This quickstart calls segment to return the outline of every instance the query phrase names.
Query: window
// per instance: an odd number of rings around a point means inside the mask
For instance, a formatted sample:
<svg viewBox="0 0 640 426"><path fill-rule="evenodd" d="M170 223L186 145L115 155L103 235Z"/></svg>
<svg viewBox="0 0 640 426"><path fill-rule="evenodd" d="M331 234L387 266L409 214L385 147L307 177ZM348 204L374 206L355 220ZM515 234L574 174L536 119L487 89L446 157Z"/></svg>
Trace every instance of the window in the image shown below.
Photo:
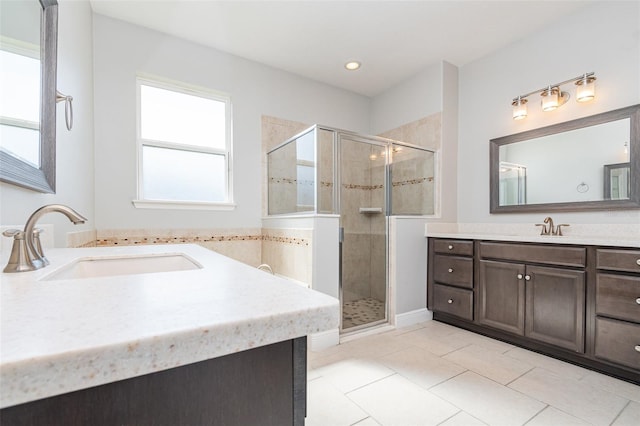
<svg viewBox="0 0 640 426"><path fill-rule="evenodd" d="M39 46L5 37L0 40L0 104L0 149L19 159L24 161L36 168L40 168L40 136L39 132L40 98L40 69Z"/></svg>
<svg viewBox="0 0 640 426"><path fill-rule="evenodd" d="M231 104L229 96L206 89L139 76L137 80L138 103L138 200L134 201L135 207L152 208L194 208L233 209L231 186Z"/></svg>

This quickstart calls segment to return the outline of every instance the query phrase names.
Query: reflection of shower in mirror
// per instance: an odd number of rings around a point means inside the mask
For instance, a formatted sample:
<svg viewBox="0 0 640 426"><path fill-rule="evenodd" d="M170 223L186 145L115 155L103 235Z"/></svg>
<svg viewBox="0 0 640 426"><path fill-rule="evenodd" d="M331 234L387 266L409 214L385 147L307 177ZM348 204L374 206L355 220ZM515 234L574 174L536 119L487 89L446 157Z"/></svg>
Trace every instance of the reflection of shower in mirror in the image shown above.
<svg viewBox="0 0 640 426"><path fill-rule="evenodd" d="M499 166L499 193L500 205L519 205L526 204L526 166L519 164L501 161Z"/></svg>

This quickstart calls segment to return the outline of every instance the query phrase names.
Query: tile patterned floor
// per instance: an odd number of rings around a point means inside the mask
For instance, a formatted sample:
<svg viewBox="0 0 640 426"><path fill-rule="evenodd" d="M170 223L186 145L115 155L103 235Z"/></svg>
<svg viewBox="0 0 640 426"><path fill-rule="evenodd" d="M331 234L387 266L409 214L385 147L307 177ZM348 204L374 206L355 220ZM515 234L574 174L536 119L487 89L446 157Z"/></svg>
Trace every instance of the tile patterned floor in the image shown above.
<svg viewBox="0 0 640 426"><path fill-rule="evenodd" d="M309 351L307 426L365 426L378 425L403 426L428 425L459 426L463 425L554 426L585 425L640 426L640 387L617 379L435 321L431 321L414 326L352 340L347 343L318 352Z"/></svg>
<svg viewBox="0 0 640 426"><path fill-rule="evenodd" d="M343 329L347 329L353 327L385 319L385 307L384 302L371 298L365 298L349 302L345 302L343 306Z"/></svg>

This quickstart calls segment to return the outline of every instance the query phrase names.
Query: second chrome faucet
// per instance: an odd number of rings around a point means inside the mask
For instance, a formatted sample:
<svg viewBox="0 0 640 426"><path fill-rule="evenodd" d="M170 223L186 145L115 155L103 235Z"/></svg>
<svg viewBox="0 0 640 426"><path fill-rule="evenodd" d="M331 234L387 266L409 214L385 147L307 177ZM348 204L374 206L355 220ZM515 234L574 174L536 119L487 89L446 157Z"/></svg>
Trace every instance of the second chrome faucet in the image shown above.
<svg viewBox="0 0 640 426"><path fill-rule="evenodd" d="M540 235L546 235L561 236L563 235L562 231L562 227L567 227L571 225L567 224L559 224L555 226L552 218L548 216L544 219L542 224L536 224L536 226L542 227Z"/></svg>

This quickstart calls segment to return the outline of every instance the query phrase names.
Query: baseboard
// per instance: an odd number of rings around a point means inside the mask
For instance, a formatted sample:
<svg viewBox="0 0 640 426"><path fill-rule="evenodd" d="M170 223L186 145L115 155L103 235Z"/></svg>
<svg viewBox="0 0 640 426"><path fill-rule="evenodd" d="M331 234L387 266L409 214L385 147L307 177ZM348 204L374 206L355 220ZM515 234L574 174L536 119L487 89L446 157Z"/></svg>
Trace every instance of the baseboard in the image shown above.
<svg viewBox="0 0 640 426"><path fill-rule="evenodd" d="M340 336L339 329L333 329L328 331L311 334L308 339L309 345L309 349L312 351L318 351L334 346L338 345L340 341Z"/></svg>
<svg viewBox="0 0 640 426"><path fill-rule="evenodd" d="M425 308L420 309L404 313L398 314L395 317L395 324L396 328L401 328L409 326L423 322L428 321L433 319L433 313Z"/></svg>

